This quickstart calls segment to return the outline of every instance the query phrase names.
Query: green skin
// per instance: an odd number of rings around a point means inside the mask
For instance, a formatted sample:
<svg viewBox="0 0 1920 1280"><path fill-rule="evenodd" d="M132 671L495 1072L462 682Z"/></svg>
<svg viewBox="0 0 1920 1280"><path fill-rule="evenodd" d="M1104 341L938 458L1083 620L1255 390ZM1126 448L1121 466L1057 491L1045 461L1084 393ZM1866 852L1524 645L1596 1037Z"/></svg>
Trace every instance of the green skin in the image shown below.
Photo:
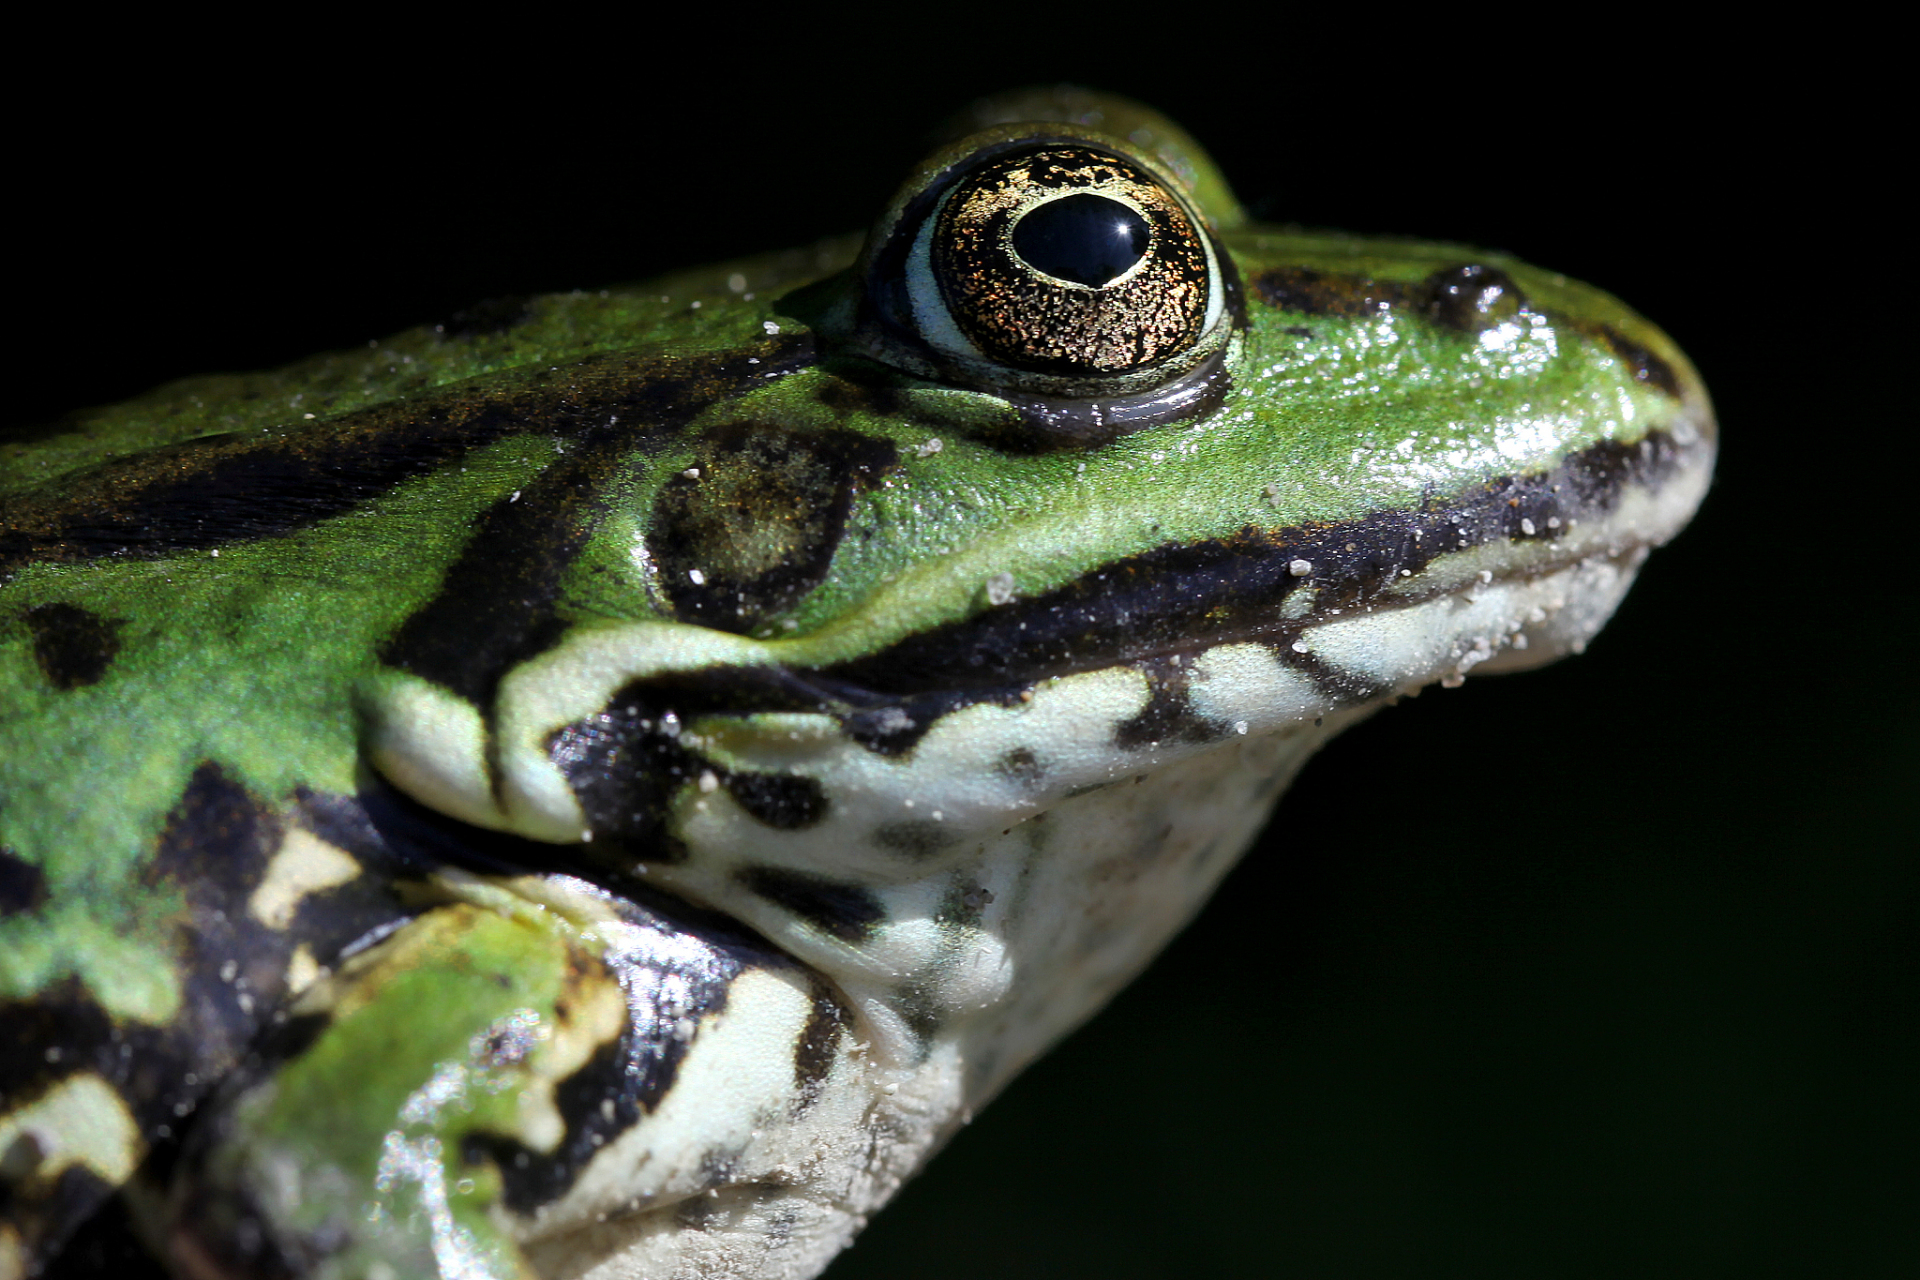
<svg viewBox="0 0 1920 1280"><path fill-rule="evenodd" d="M1511 260L1449 245L1312 234L1248 224L1203 155L1173 136L1160 159L1184 177L1243 283L1301 271L1416 290L1437 272L1472 261L1506 272L1528 300L1501 343L1431 323L1412 307L1347 314L1272 306L1250 285L1227 399L1206 414L1140 430L1095 448L1020 455L980 440L1013 411L992 395L885 368L858 351L710 405L673 433L639 439L619 470L620 503L566 567L555 610L571 624L675 618L660 581L634 554L662 485L694 463L702 430L746 417L803 431L845 430L893 443L901 465L855 499L828 573L752 628L778 658L801 668L847 661L985 608L981 584L1004 573L1028 596L1165 544L1364 517L1468 493L1496 478L1548 470L1572 452L1606 441L1629 445L1705 400L1695 373L1666 337L1605 293ZM41 882L0 924L0 1010L77 990L118 1026L164 1028L179 1019L206 953L182 947L183 925L196 911L188 888L147 868L197 767L209 761L267 806L292 806L297 789L351 795L362 780L363 699L381 671L380 646L433 597L482 512L535 480L556 455L551 437L529 430L490 440L345 512L281 535L151 558L55 554L8 562L0 582L0 847ZM624 288L539 298L505 331L453 337L431 326L269 373L193 379L81 417L51 439L0 442L0 533L91 493L110 504L129 459L224 432L233 451L327 439L355 412L401 419L430 407L549 395L556 385L669 377L701 357L766 356L803 337L842 351L857 241L735 263ZM571 1051L564 1029L494 1072L506 1085L475 1108L395 1120L422 1085L515 1010L552 1010L572 956L593 945L559 916L457 902L443 886L418 900L437 905L369 964L322 984L334 1021L238 1122L245 1132L347 1169L370 1200L386 1135L433 1136L452 1152L467 1132L515 1128L506 1099L523 1074L558 1071ZM99 679L60 687L37 652L28 612L61 603L113 620L112 659ZM450 1174L451 1210L509 1275L519 1256L485 1213L498 1185L485 1175ZM265 963L252 1016L262 1030L296 981ZM238 1043L211 1046L192 1092L202 1093L237 1063ZM1648 378L1636 349L1671 371L1679 395ZM419 1231L391 1256L427 1265ZM879 383L895 392L882 400L834 393ZM122 1165L166 1137L148 1131ZM778 560L779 541L738 554ZM911 178L895 212L939 164ZM387 1200L405 1217L406 1186Z"/></svg>

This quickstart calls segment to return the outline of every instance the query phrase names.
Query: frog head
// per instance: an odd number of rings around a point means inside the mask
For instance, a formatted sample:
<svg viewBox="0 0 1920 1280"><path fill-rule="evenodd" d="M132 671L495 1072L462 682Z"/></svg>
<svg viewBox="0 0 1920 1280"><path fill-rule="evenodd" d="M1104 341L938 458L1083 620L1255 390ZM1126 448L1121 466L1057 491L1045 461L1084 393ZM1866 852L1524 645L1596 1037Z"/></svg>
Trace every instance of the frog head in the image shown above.
<svg viewBox="0 0 1920 1280"><path fill-rule="evenodd" d="M608 449L606 497L554 568L559 586L537 649L446 661L447 619L418 647L403 632L365 687L371 757L390 781L458 820L548 842L741 920L844 985L902 1062L978 1023L993 1052L968 1051L979 1095L1096 1005L1198 907L1299 761L1336 729L1428 684L1536 664L1580 647L1606 621L1645 553L1685 523L1707 482L1714 428L1698 377L1663 335L1603 293L1503 257L1443 244L1355 239L1247 224L1207 158L1171 124L1137 106L1071 92L983 103L976 125L917 166L844 270L703 300L742 311L750 342L696 361L669 349L652 385L700 389L675 433L626 436ZM467 557L510 558L484 531Z"/></svg>

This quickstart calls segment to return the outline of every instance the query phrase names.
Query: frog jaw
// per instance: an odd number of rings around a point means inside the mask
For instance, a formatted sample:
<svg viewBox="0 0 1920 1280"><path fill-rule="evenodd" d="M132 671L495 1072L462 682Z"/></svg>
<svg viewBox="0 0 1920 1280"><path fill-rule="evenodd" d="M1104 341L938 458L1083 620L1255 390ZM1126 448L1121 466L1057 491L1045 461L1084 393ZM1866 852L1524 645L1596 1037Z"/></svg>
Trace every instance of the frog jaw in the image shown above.
<svg viewBox="0 0 1920 1280"><path fill-rule="evenodd" d="M1675 427L1630 446L1594 446L1545 471L1421 512L1396 512L1265 541L1266 571L1230 583L1248 600L1261 580L1273 598L1261 609L1195 611L1167 638L1141 597L1102 591L1126 566L1102 566L1057 598L991 604L943 635L906 634L872 660L822 664L807 640L762 641L669 621L581 627L506 678L488 715L418 716L426 685L391 672L371 701L376 762L395 783L459 818L557 843L586 841L592 857L741 921L838 985L892 1063L922 1062L937 1039L989 1040L969 1061L1017 1066L1094 1009L1191 915L1252 833L1276 789L1321 740L1383 703L1474 670L1530 666L1582 646L1609 617L1649 547L1675 532L1701 499L1712 456L1711 432ZM1045 637L1007 657L1015 636L1064 602L1109 613L1106 660L1051 663ZM1197 834L1171 843L1121 917L1103 903L1127 829L1186 829ZM1152 567L1187 574L1176 593L1184 605L1224 559L1250 560L1258 540L1161 548ZM1260 758L1263 781L1191 809L1232 818L1176 821L1170 796L1241 775ZM991 1093L1008 1067L980 1065L968 1096ZM973 691L955 691L952 673L984 667ZM891 688L854 683L874 673L895 672ZM944 671L945 683L898 672ZM944 667L922 651L946 644Z"/></svg>

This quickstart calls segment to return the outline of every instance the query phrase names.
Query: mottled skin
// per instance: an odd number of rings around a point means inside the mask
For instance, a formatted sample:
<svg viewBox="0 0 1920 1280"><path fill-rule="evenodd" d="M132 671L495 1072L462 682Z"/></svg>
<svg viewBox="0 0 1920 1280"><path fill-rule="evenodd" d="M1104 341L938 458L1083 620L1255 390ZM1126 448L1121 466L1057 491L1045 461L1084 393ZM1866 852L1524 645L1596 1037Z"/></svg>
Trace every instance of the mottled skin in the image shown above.
<svg viewBox="0 0 1920 1280"><path fill-rule="evenodd" d="M120 1224L179 1275L814 1275L961 1118L1134 973L1206 897L1312 747L1383 701L1481 665L1523 666L1580 646L1606 619L1645 552L1689 516L1710 469L1714 427L1698 377L1664 336L1605 294L1494 254L1249 225L1207 161L1173 126L1130 104L1047 93L992 102L906 183L871 235L623 288L506 303L273 373L194 380L0 445L0 1280L59 1258L84 1222ZM1211 272L1176 353L1132 369L1003 368L940 316L939 197L979 165L1037 146L1126 158L1197 230L1174 280Z"/></svg>

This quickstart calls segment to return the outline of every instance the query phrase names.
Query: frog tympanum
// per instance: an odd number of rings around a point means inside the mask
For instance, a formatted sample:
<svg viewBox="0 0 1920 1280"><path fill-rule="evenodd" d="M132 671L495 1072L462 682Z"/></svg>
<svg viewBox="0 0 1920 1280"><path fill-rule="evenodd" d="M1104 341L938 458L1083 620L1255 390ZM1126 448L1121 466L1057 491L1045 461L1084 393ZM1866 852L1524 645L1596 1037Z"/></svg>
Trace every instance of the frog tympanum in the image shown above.
<svg viewBox="0 0 1920 1280"><path fill-rule="evenodd" d="M1493 253L1253 225L1185 134L1137 105L1067 90L994 99L912 175L866 237L607 290L530 298L272 373L195 379L0 445L0 1278L55 1271L111 1222L177 1277L814 1276L966 1115L1127 981L1200 906L1313 748L1398 695L1577 651L1608 618L1648 550L1684 525L1706 488L1716 435L1701 382L1669 339L1606 294Z"/></svg>

